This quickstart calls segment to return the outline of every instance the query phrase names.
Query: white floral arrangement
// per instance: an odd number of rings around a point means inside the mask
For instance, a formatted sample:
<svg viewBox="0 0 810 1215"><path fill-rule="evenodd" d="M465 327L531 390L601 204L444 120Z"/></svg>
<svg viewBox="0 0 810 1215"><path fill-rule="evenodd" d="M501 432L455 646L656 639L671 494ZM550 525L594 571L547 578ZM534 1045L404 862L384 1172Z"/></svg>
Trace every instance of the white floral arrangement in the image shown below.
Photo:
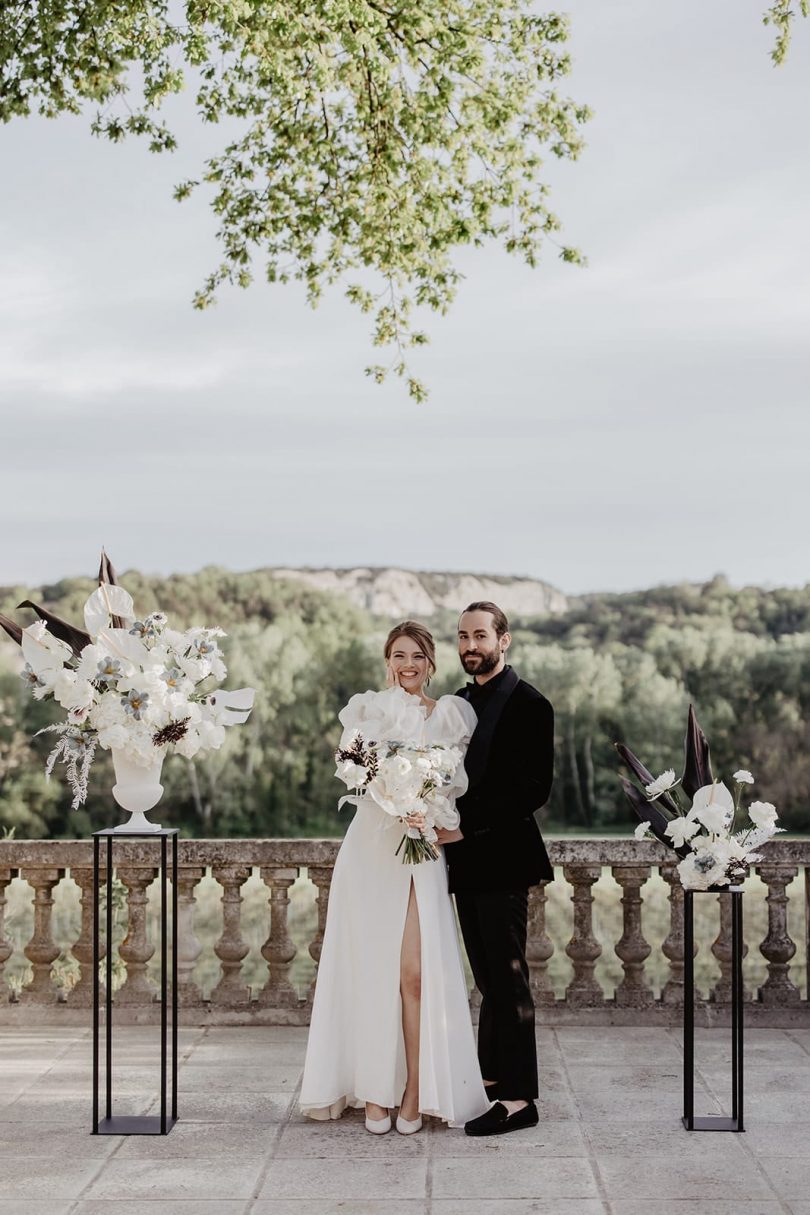
<svg viewBox="0 0 810 1215"><path fill-rule="evenodd" d="M682 858L677 867L682 886L690 890L701 890L738 884L745 879L751 865L763 859L757 849L784 830L776 825L778 817L774 804L758 800L751 802L746 812L743 803L743 791L755 783L752 774L744 768L733 773L734 791L712 777L708 743L690 706L686 738L686 759L683 777L677 778L673 768L655 778L626 747L618 743L616 748L643 784L643 792L623 778L625 793L641 819L634 833L636 839L643 840L651 835L675 850ZM685 805L679 788L688 796L689 804Z"/></svg>
<svg viewBox="0 0 810 1215"><path fill-rule="evenodd" d="M166 615L159 611L137 620L130 594L118 584L102 582L84 604L85 633L36 608L45 618L18 632L25 662L22 678L36 700L54 699L66 712L66 720L39 730L60 735L48 759L45 772L50 775L57 760L64 762L75 809L86 800L88 776L97 746L119 752L136 764L147 768L170 749L189 759L221 747L227 726L247 721L256 694L250 687L227 693L216 688L228 674L217 639L226 635L221 628L194 627L184 631L170 629Z"/></svg>
<svg viewBox="0 0 810 1215"><path fill-rule="evenodd" d="M382 743L366 742L359 731L355 731L345 747L335 751L336 775L353 793L340 798L339 807L348 802L359 806L361 799L369 798L386 814L403 822L407 826L394 855L403 850L402 863L416 863L438 859L436 827L453 830L459 825L459 814L443 789L450 785L463 755L459 749L438 744L424 746L411 742L388 741Z"/></svg>

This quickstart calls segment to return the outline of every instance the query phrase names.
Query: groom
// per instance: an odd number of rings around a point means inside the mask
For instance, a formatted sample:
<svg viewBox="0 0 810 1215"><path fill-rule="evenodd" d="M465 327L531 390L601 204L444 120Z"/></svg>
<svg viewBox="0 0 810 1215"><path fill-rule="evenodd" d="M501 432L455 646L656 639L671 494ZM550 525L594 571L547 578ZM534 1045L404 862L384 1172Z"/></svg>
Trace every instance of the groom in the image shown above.
<svg viewBox="0 0 810 1215"><path fill-rule="evenodd" d="M526 955L528 888L542 880L553 880L553 871L533 813L548 800L553 776L553 710L550 702L505 663L511 639L505 614L492 602L475 602L461 614L458 629L459 654L464 670L475 678L456 694L470 701L479 718L465 760L470 788L458 801L460 829L439 833L439 841L446 845L451 890L455 895L464 942L481 999L477 1050L487 1093L495 1102L487 1112L465 1125L467 1135L499 1134L537 1125L538 1115L534 1100L538 1093L534 1013Z"/></svg>

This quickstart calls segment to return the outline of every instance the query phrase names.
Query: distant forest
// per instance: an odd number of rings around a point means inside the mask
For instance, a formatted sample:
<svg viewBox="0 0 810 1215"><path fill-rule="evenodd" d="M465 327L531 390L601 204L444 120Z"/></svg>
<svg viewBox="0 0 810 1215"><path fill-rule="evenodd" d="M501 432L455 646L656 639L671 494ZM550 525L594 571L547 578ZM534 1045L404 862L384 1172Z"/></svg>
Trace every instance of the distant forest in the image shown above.
<svg viewBox="0 0 810 1215"><path fill-rule="evenodd" d="M752 587L736 590L718 577L703 585L682 584L629 594L595 594L579 598L566 614L512 620L511 663L550 698L556 710L556 770L552 798L540 817L546 830L616 831L636 825L620 791L614 741L626 741L655 773L673 765L679 773L687 705L692 701L711 743L715 774L727 777L739 766L755 773L757 797L776 803L783 826L794 832L810 831L810 588L765 590ZM341 790L334 778L333 750L340 733L335 714L355 691L383 686L382 643L392 621L371 616L342 597L283 580L269 570L238 574L210 567L195 574L158 579L131 572L121 577L141 613L163 609L174 626L221 625L229 635L224 641L230 687L253 685L259 693L250 723L230 732L224 749L195 764L174 756L164 764L162 818L193 836L341 836L350 818L335 808ZM52 736L31 739L37 729L58 717L56 707L33 701L19 680L20 650L5 637L0 643L0 826L23 838L86 836L92 830L121 820L109 791L113 782L110 756L99 750L86 806L73 813L63 779L45 780L43 769ZM51 586L0 588L0 611L26 625L34 614L15 607L28 596L78 624L92 580L68 578ZM455 648L455 615L443 613L427 621L438 640L439 673L430 690L436 694L452 691L464 683Z"/></svg>

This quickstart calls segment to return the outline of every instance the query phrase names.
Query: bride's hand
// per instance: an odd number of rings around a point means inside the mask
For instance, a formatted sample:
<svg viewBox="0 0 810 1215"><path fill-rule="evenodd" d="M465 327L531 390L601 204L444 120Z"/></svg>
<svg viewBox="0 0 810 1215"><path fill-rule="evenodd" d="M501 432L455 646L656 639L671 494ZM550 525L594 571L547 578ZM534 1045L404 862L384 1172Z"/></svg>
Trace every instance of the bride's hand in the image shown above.
<svg viewBox="0 0 810 1215"><path fill-rule="evenodd" d="M415 827L422 833L424 832L426 825L426 818L424 813L420 812L415 812L405 816L405 821L409 827Z"/></svg>
<svg viewBox="0 0 810 1215"><path fill-rule="evenodd" d="M398 675L394 670L390 662L386 662L386 686L389 687L400 686Z"/></svg>

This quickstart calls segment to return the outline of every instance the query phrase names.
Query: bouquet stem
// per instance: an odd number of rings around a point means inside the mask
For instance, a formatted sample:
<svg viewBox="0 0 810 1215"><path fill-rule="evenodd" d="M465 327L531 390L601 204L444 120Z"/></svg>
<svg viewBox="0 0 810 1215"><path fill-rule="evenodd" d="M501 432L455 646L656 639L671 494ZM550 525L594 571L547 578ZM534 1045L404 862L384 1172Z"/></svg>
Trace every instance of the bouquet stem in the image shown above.
<svg viewBox="0 0 810 1215"><path fill-rule="evenodd" d="M413 838L406 834L402 837L394 855L398 855L405 845L402 858L402 864L418 864L425 860L437 860L439 856L438 849L423 837Z"/></svg>

